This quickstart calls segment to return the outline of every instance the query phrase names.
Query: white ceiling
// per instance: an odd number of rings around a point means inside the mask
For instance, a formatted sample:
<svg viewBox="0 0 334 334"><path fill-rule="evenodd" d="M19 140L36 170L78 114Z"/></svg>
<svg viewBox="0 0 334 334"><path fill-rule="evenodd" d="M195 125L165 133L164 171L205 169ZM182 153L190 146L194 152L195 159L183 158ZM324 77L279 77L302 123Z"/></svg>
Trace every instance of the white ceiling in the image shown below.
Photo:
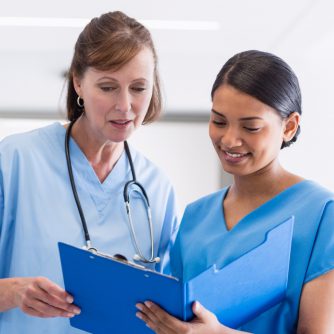
<svg viewBox="0 0 334 334"><path fill-rule="evenodd" d="M181 20L197 21L201 20L219 22L221 28L215 31L151 30L155 41L159 57L167 113L205 113L210 107L210 89L216 74L224 62L236 52L249 49L257 49L273 52L285 59L295 70L300 79L305 101L310 109L318 107L320 99L324 106L331 107L334 72L332 65L334 58L334 4L329 0L308 1L304 0L232 0L185 1L177 0L162 1L154 0L131 1L119 0L115 1L69 0L48 1L42 0L16 0L6 1L0 3L0 17L83 18L91 18L107 11L120 10L138 19ZM24 27L0 26L0 115L24 113L31 115L37 113L53 115L61 108L61 92L64 82L62 75L69 65L75 41L82 28L36 27Z"/></svg>

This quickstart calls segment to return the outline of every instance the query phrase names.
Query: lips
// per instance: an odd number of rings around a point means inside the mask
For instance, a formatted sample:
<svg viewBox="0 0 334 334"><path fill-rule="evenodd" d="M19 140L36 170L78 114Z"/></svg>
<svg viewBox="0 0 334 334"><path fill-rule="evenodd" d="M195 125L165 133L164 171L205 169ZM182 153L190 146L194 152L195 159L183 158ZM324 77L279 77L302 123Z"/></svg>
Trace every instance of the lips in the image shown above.
<svg viewBox="0 0 334 334"><path fill-rule="evenodd" d="M239 163L245 159L250 155L250 153L246 153L234 152L225 151L223 150L224 159L228 162L231 163Z"/></svg>
<svg viewBox="0 0 334 334"><path fill-rule="evenodd" d="M132 120L122 119L118 119L120 120L110 120L109 122L115 127L119 129L124 129L129 126L132 122Z"/></svg>
<svg viewBox="0 0 334 334"><path fill-rule="evenodd" d="M131 120L111 120L110 122L117 124L121 124L119 125L125 124L131 122Z"/></svg>
<svg viewBox="0 0 334 334"><path fill-rule="evenodd" d="M233 158L239 158L247 155L249 153L236 153L225 151L223 152L225 153L229 156Z"/></svg>

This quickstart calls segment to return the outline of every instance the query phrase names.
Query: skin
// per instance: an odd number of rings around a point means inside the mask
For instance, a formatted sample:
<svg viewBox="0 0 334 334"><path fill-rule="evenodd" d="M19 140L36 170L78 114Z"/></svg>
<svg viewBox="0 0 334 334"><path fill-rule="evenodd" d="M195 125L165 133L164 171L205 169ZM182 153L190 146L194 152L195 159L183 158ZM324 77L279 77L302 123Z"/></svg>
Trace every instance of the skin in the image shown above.
<svg viewBox="0 0 334 334"><path fill-rule="evenodd" d="M98 71L93 68L88 68L82 77L74 77L74 85L78 95L83 98L85 106L85 112L75 123L72 129L72 136L86 156L100 181L103 182L110 172L122 153L124 146L123 142L141 125L148 109L152 95L154 75L154 61L152 53L149 49L144 48L136 56L117 71ZM73 297L60 287L44 277L27 278L22 276L17 278L0 279L0 312L18 307L24 312L30 315L40 317L71 317L80 313L80 309L73 304Z"/></svg>
<svg viewBox="0 0 334 334"><path fill-rule="evenodd" d="M24 312L29 315L43 318L52 317L64 317L69 318L80 313L80 309L72 304L74 298L60 287L44 277L34 277L16 278L0 279L0 312L3 312L12 308L19 307Z"/></svg>
<svg viewBox="0 0 334 334"><path fill-rule="evenodd" d="M297 130L300 118L298 113L292 113L288 118L282 119L278 113L271 107L248 95L243 93L228 85L222 85L215 91L209 127L209 134L224 170L233 175L234 181L223 203L226 223L228 229L232 229L242 218L287 188L303 180L302 178L283 169L279 162L278 157L282 142L292 140ZM305 284L302 292L298 325L298 334L327 334L334 333L334 271L325 274ZM183 322L171 316L152 302L147 301L136 305L139 310L136 315L146 323L157 334L198 334L205 333L210 334L245 333L227 327L219 323L214 315L196 302L193 306L195 317L191 322Z"/></svg>
<svg viewBox="0 0 334 334"><path fill-rule="evenodd" d="M324 334L329 334L334 332L334 316L333 318L334 310L334 271L331 271L307 283L303 288L300 306L298 327L297 334L311 334L315 333Z"/></svg>
<svg viewBox="0 0 334 334"><path fill-rule="evenodd" d="M88 68L82 78L74 75L74 86L78 95L83 98L85 107L83 115L75 122L72 131L72 136L86 156L94 169L97 176L102 183L110 172L122 153L124 140L128 139L135 130L141 126L146 114L151 100L153 88L154 62L152 53L148 48L144 48L130 61L117 71L99 71L93 68Z"/></svg>

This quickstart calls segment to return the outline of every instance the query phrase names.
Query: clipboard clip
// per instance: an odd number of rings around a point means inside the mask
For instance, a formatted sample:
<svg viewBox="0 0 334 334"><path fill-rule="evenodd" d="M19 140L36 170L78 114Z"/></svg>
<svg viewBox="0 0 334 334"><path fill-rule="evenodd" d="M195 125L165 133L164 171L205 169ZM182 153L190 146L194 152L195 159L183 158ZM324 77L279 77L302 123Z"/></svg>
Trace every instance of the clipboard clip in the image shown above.
<svg viewBox="0 0 334 334"><path fill-rule="evenodd" d="M146 269L145 266L140 265L136 263L130 262L127 258L127 257L123 255L118 253L113 255L110 255L105 253L99 252L96 248L92 247L89 247L86 245L82 247L82 248L87 251L94 255L99 256L100 256L114 260L128 265L134 267L147 270Z"/></svg>

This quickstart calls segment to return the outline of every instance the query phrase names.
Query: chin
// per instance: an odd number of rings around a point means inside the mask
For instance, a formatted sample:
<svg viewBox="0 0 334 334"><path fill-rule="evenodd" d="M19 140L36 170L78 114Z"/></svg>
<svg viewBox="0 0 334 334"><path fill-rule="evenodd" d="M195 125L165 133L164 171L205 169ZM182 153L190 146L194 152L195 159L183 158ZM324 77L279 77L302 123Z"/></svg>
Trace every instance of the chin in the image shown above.
<svg viewBox="0 0 334 334"><path fill-rule="evenodd" d="M106 135L107 140L108 140L112 142L118 143L123 142L127 140L131 137L132 132L130 133L125 132L121 133L110 133Z"/></svg>
<svg viewBox="0 0 334 334"><path fill-rule="evenodd" d="M246 176L252 174L252 171L249 171L246 167L242 166L231 166L231 165L224 162L225 163L221 163L224 171L229 174L233 175L234 176Z"/></svg>

